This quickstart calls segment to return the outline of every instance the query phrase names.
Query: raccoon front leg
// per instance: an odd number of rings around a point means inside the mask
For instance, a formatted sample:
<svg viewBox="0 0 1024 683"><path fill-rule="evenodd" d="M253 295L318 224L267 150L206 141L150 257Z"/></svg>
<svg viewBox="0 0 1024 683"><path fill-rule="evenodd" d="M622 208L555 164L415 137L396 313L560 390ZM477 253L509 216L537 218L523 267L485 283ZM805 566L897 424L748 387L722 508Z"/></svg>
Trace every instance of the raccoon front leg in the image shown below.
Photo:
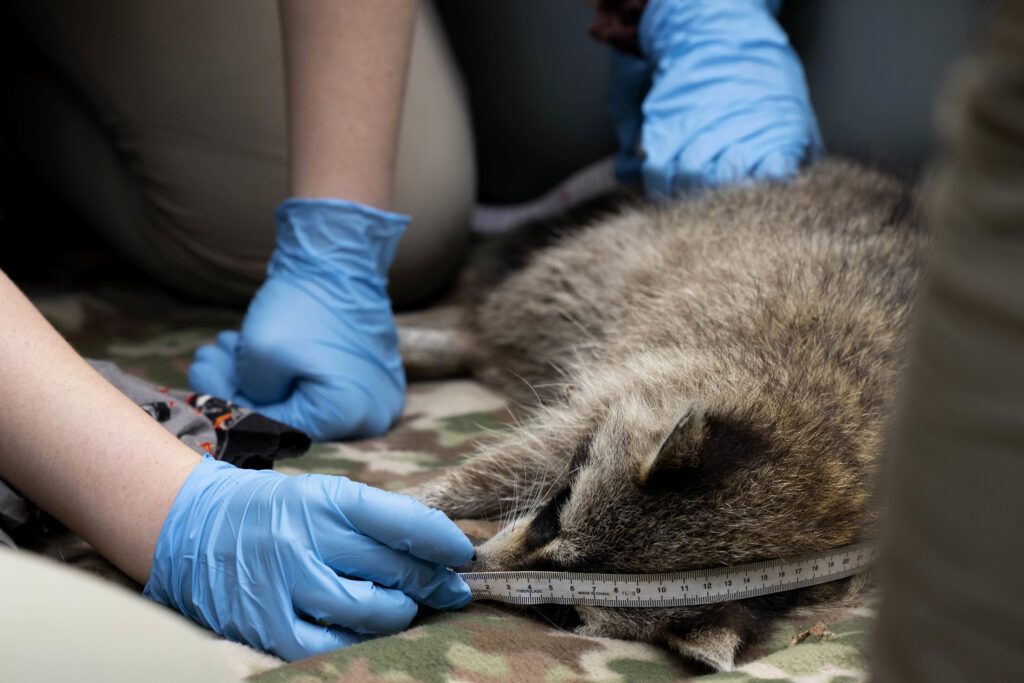
<svg viewBox="0 0 1024 683"><path fill-rule="evenodd" d="M715 606L691 608L612 608L588 606L575 606L583 625L576 628L578 634L593 637L615 638L662 644L681 657L713 671L731 671L743 646L760 638L767 622L764 615L737 602Z"/></svg>
<svg viewBox="0 0 1024 683"><path fill-rule="evenodd" d="M438 478L403 491L429 506L437 508L454 518L492 518L513 516L545 499L568 473L571 447L566 451L560 446L549 448L543 447L522 433L481 448L476 456Z"/></svg>

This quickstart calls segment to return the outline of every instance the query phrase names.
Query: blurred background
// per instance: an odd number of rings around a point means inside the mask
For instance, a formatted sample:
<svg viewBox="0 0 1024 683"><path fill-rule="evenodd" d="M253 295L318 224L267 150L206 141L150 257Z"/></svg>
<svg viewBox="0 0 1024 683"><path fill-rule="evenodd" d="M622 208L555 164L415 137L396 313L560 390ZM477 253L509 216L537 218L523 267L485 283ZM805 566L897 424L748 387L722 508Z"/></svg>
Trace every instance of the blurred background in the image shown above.
<svg viewBox="0 0 1024 683"><path fill-rule="evenodd" d="M48 269L57 251L87 242L123 257L118 263L184 296L243 305L259 282L273 241L272 207L286 196L282 73L275 1L235 0L137 3L111 0L86 5L65 0L43 3L14 0L0 4L3 100L0 121L0 230L17 236L0 253L0 266L23 278ZM518 205L542 197L574 173L615 153L615 140L607 108L609 48L587 36L594 10L585 2L532 0L439 0L425 8L414 57L403 140L425 139L433 143L406 143L405 158L444 172L399 171L399 209L452 227L409 232L396 263L392 294L398 305L422 306L445 291L463 255L472 205ZM917 173L933 147L933 108L948 70L966 50L991 2L987 0L858 0L788 0L780 19L804 60L813 101L829 151ZM431 277L402 278L424 261L434 264ZM228 152L219 158L196 151L208 143ZM230 236L237 259L223 258L225 234Z"/></svg>

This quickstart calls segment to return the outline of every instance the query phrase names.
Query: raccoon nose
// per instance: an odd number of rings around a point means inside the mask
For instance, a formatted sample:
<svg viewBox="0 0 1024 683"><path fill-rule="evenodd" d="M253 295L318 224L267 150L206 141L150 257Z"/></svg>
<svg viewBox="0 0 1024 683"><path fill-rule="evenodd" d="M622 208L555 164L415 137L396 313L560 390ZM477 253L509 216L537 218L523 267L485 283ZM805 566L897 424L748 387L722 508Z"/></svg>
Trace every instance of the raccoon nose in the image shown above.
<svg viewBox="0 0 1024 683"><path fill-rule="evenodd" d="M478 558L476 550L474 548L474 552L469 562L452 568L454 572L463 573L476 571ZM470 536L470 539L476 547L482 543L482 540Z"/></svg>
<svg viewBox="0 0 1024 683"><path fill-rule="evenodd" d="M451 568L455 573L466 573L473 572L477 571L477 564L475 558L468 563Z"/></svg>

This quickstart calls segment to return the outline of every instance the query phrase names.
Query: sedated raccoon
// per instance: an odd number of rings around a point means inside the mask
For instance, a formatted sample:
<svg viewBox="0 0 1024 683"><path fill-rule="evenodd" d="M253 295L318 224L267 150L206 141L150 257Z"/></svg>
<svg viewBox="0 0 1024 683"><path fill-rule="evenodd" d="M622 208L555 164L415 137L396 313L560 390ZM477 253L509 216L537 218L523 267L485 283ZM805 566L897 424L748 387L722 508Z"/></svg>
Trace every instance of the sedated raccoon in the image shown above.
<svg viewBox="0 0 1024 683"><path fill-rule="evenodd" d="M530 263L494 289L470 313L472 365L478 375L521 395L524 387L541 399L526 421L441 478L406 492L456 518L508 515L508 524L478 549L475 571L536 570L618 573L656 573L737 564L828 549L866 539L874 523L873 489L883 430L901 368L906 330L927 237L916 225L914 193L893 178L848 162L828 159L805 170L795 183L721 190L662 208L636 208L599 222L534 255ZM580 634L656 642L714 669L731 669L736 656L777 616L794 607L849 599L866 581L857 577L816 587L705 607L651 608L574 607Z"/></svg>

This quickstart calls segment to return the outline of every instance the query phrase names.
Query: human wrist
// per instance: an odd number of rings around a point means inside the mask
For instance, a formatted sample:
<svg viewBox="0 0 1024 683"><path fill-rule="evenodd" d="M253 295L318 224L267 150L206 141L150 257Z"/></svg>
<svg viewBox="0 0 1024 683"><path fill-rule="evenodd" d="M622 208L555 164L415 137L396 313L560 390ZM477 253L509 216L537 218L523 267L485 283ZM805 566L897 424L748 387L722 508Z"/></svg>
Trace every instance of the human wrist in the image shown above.
<svg viewBox="0 0 1024 683"><path fill-rule="evenodd" d="M720 18L727 12L743 13L748 18L753 13L761 12L773 18L778 12L784 0L717 0L712 3L701 0L648 0L638 24L637 39L641 54L656 63L671 53L673 49L692 41L695 35L704 40L718 33L730 43L745 40L747 36L736 35L731 25L721 22ZM768 22L761 23L761 33L770 35L775 41L780 37L786 43L785 35L772 19Z"/></svg>
<svg viewBox="0 0 1024 683"><path fill-rule="evenodd" d="M155 546L150 573L142 594L155 601L170 606L193 618L210 624L204 615L194 613L195 600L191 593L192 583L179 580L183 574L192 575L192 565L204 561L201 557L202 547L209 528L206 522L214 512L214 507L225 502L229 495L224 488L236 485L230 476L225 476L225 471L238 469L207 454L197 463L180 488L165 518Z"/></svg>
<svg viewBox="0 0 1024 683"><path fill-rule="evenodd" d="M655 4L657 0L603 0L595 3L596 15L589 29L591 36L597 40L608 44L622 53L635 56L642 56L639 44L639 27L648 5ZM754 0L763 4L773 15L777 15L784 0ZM684 3L676 2L661 3L662 7L655 10L656 13L665 11L665 7L670 7L674 11L687 2L691 5L706 4L696 0L685 0Z"/></svg>
<svg viewBox="0 0 1024 683"><path fill-rule="evenodd" d="M268 271L269 275L287 274L313 277L327 290L345 287L338 279L355 278L382 290L386 284L386 277L401 237L410 222L408 215L383 210L343 199L294 197L285 200L276 208L277 236L275 249Z"/></svg>

